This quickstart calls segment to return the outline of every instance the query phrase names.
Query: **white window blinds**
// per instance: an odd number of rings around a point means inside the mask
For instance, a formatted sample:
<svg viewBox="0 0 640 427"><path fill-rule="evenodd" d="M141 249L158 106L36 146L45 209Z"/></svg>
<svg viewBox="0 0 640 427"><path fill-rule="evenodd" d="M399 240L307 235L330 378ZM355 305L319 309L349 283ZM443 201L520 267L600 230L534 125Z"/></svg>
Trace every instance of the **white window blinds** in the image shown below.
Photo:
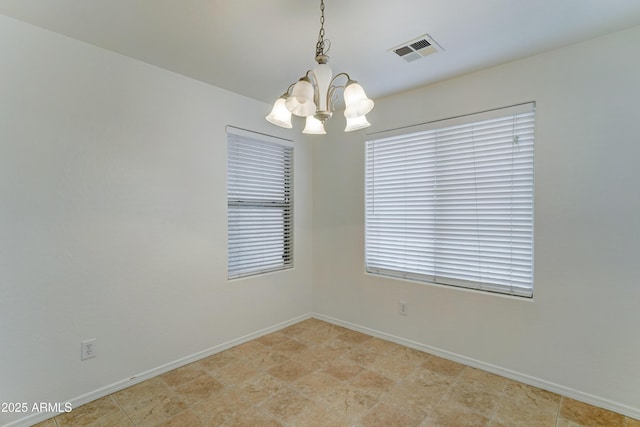
<svg viewBox="0 0 640 427"><path fill-rule="evenodd" d="M366 142L365 200L366 206L366 268L370 273L530 297L533 292L533 277L534 103L423 125L421 131L384 137Z"/></svg>
<svg viewBox="0 0 640 427"><path fill-rule="evenodd" d="M227 126L228 157L227 168L228 231L228 275L230 279L293 267L292 239L293 203L292 197L293 151L291 144L287 141Z"/></svg>

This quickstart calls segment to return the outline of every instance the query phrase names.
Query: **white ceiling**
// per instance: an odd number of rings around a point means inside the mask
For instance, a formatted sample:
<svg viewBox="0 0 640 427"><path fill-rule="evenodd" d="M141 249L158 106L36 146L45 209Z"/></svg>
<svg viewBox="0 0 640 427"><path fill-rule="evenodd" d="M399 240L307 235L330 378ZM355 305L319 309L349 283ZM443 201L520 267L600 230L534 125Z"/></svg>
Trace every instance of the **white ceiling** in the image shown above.
<svg viewBox="0 0 640 427"><path fill-rule="evenodd" d="M325 38L331 40L330 63L335 72L347 72L364 86L369 96L376 98L530 55L640 24L640 0L326 0ZM313 66L320 19L319 0L0 0L0 13L247 96L270 103ZM408 64L389 50L426 32L445 50Z"/></svg>

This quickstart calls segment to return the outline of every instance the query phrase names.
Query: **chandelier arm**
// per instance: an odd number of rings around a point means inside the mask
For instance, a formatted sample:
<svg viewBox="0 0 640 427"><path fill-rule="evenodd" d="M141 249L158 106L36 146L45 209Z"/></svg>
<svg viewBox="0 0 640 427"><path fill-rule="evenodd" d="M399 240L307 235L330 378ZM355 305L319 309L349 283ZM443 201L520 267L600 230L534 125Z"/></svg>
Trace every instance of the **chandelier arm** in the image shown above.
<svg viewBox="0 0 640 427"><path fill-rule="evenodd" d="M344 72L343 72L336 74L332 79L329 86L333 86L336 79L342 76L346 77L347 81L347 83L351 80L350 76L346 73ZM346 85L344 86L337 86L340 87L345 87Z"/></svg>
<svg viewBox="0 0 640 427"><path fill-rule="evenodd" d="M318 109L319 105L319 87L318 83L317 78L313 70L307 70L306 74L305 72L305 77L310 81L313 87L314 91L314 98L313 100L316 105L316 109Z"/></svg>
<svg viewBox="0 0 640 427"><path fill-rule="evenodd" d="M296 82L293 83L289 85L289 86L283 95L285 95L290 96L291 94L292 88L295 86Z"/></svg>
<svg viewBox="0 0 640 427"><path fill-rule="evenodd" d="M333 112L335 108L334 108L336 100L337 94L336 90L340 87L336 87L335 85L331 85L329 88L328 92L327 101L327 110L331 112Z"/></svg>

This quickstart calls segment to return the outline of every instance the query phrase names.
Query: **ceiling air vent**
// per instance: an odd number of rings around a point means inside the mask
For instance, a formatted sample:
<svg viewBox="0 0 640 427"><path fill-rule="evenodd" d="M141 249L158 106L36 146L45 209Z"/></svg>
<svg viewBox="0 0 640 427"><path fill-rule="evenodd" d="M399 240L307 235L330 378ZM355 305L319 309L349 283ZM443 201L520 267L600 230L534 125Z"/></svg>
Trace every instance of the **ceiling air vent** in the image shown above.
<svg viewBox="0 0 640 427"><path fill-rule="evenodd" d="M390 50L407 62L411 62L437 52L444 50L427 34L424 35L404 43L391 49Z"/></svg>

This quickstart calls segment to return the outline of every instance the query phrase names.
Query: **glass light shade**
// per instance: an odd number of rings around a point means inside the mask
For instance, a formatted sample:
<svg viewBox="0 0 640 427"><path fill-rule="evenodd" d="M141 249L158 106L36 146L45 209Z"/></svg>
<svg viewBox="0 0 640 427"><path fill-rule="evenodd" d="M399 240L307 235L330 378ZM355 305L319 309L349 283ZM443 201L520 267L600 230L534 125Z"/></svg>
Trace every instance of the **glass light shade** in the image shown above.
<svg viewBox="0 0 640 427"><path fill-rule="evenodd" d="M285 128L292 128L291 116L291 112L286 108L285 103L285 98L280 96L276 101L269 115L265 117L267 121L278 126Z"/></svg>
<svg viewBox="0 0 640 427"><path fill-rule="evenodd" d="M314 77L317 85L318 95L318 110L323 111L329 111L331 110L327 102L327 98L329 86L331 82L332 76L332 69L328 64L324 63L325 64L318 64L314 67L313 72Z"/></svg>
<svg viewBox="0 0 640 427"><path fill-rule="evenodd" d="M344 115L348 118L354 118L363 116L372 110L374 106L374 101L368 98L365 93L363 88L357 83L351 80L347 85L344 91L345 109Z"/></svg>
<svg viewBox="0 0 640 427"><path fill-rule="evenodd" d="M347 132L353 131L365 128L371 125L367 120L365 115L355 117L346 117L346 126L344 131Z"/></svg>
<svg viewBox="0 0 640 427"><path fill-rule="evenodd" d="M311 116L307 116L306 121L305 127L302 133L309 134L327 134L324 128L324 124L319 120L314 117L315 116L309 115Z"/></svg>
<svg viewBox="0 0 640 427"><path fill-rule="evenodd" d="M314 114L316 110L316 106L314 102L314 91L313 86L308 79L302 77L294 86L290 97L287 98L285 102L286 108L293 114L299 116L306 117Z"/></svg>

